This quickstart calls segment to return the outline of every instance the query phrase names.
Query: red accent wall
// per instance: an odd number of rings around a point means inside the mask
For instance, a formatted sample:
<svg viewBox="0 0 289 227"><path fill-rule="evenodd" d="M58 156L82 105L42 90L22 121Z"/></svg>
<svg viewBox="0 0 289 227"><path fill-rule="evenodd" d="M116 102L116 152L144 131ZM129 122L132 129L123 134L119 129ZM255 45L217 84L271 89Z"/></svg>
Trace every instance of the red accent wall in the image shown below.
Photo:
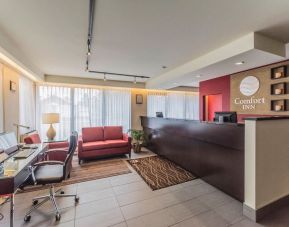
<svg viewBox="0 0 289 227"><path fill-rule="evenodd" d="M199 92L200 98L200 120L205 120L204 117L204 102L205 96L221 94L222 96L222 110L220 111L230 111L230 76L228 75L229 76L225 76L205 81L200 82Z"/></svg>
<svg viewBox="0 0 289 227"><path fill-rule="evenodd" d="M213 121L215 113L216 112L222 111L222 94L218 94L216 95L209 95L207 101L208 99L208 119L209 121Z"/></svg>

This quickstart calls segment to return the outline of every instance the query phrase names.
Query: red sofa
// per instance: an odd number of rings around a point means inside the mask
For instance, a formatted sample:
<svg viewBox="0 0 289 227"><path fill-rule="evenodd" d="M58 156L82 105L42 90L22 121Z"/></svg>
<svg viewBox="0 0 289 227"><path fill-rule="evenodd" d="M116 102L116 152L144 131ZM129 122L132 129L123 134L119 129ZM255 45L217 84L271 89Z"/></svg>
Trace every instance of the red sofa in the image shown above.
<svg viewBox="0 0 289 227"><path fill-rule="evenodd" d="M102 127L98 127L82 128L82 136L79 137L78 146L78 152L79 164L82 160L94 158L114 155L129 154L129 157L131 157L131 138L126 134L122 132L122 126L106 126Z"/></svg>

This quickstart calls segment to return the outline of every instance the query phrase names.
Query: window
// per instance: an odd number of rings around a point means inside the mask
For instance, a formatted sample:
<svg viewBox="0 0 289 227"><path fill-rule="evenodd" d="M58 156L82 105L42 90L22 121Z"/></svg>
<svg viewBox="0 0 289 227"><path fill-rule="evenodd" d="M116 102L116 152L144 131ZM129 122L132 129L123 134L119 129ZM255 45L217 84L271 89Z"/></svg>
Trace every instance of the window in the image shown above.
<svg viewBox="0 0 289 227"><path fill-rule="evenodd" d="M35 116L35 86L34 82L24 76L20 75L19 86L19 124L21 125L28 126L30 130L28 130L24 128L20 128L20 134L22 134L35 129L35 125L36 121Z"/></svg>
<svg viewBox="0 0 289 227"><path fill-rule="evenodd" d="M155 117L156 116L156 112L162 112L165 118L166 116L166 93L164 92L153 91L149 91L148 93L147 100L147 115L151 117Z"/></svg>
<svg viewBox="0 0 289 227"><path fill-rule="evenodd" d="M167 96L167 116L168 118L185 119L185 114L186 110L185 106L186 98L185 93L168 93Z"/></svg>
<svg viewBox="0 0 289 227"><path fill-rule="evenodd" d="M126 89L120 89L122 90L114 89L112 90L105 90L104 101L104 125L108 126L111 125L122 125L123 127L123 131L126 132L130 129L131 117L131 94L130 90Z"/></svg>
<svg viewBox="0 0 289 227"><path fill-rule="evenodd" d="M45 113L51 113L51 112L60 114L60 122L53 125L57 133L57 137L62 138L69 136L71 129L71 121L72 117L71 112L71 88L64 87L50 86L39 86L38 93L38 99L37 103L38 109L37 123L38 123L39 132L42 138L46 137L45 135L48 129L49 125L42 125L42 114Z"/></svg>
<svg viewBox="0 0 289 227"><path fill-rule="evenodd" d="M130 128L131 118L131 93L129 89L115 89L81 88L75 88L59 87L44 85L40 85L38 91L38 121L42 137L44 138L48 126L41 125L41 114L49 112L55 112L60 113L60 124L55 124L55 128L60 138L64 138L69 135L70 131L75 130L81 133L81 129L84 127L88 127L110 125L122 125L124 133Z"/></svg>
<svg viewBox="0 0 289 227"><path fill-rule="evenodd" d="M148 94L147 108L148 112L148 116L155 117L157 112L163 112L164 117L180 119L184 119L199 120L199 97L196 93L190 92L161 92L149 91Z"/></svg>
<svg viewBox="0 0 289 227"><path fill-rule="evenodd" d="M103 91L99 89L81 88L75 88L74 91L74 129L80 132L83 127L100 126L104 125L103 124Z"/></svg>

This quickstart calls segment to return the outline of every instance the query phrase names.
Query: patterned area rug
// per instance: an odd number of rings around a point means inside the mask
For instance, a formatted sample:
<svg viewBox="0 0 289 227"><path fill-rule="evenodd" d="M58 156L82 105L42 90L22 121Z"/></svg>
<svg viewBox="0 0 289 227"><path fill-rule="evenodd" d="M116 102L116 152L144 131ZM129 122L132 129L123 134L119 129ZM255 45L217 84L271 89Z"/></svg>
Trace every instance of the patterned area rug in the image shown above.
<svg viewBox="0 0 289 227"><path fill-rule="evenodd" d="M97 160L89 161L79 165L77 156L74 156L72 163L71 177L61 183L55 185L56 187L71 184L99 179L124 174L131 173L131 171L127 165L125 161L120 158ZM28 192L46 188L49 187L37 186L26 186L24 192Z"/></svg>
<svg viewBox="0 0 289 227"><path fill-rule="evenodd" d="M195 179L197 178L187 171L170 161L164 158L157 156L151 156L151 157L129 160L128 161L130 164L153 190L155 190L182 183Z"/></svg>

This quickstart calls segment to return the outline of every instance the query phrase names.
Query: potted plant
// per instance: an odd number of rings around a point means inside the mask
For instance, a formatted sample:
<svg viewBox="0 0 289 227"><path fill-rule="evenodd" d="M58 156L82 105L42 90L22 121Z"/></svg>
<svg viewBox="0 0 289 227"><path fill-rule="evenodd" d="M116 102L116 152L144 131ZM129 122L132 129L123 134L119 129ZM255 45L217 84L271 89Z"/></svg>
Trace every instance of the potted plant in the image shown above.
<svg viewBox="0 0 289 227"><path fill-rule="evenodd" d="M141 150L144 140L144 131L142 130L131 129L127 132L129 132L132 138L132 147L134 152L137 153L141 152Z"/></svg>

